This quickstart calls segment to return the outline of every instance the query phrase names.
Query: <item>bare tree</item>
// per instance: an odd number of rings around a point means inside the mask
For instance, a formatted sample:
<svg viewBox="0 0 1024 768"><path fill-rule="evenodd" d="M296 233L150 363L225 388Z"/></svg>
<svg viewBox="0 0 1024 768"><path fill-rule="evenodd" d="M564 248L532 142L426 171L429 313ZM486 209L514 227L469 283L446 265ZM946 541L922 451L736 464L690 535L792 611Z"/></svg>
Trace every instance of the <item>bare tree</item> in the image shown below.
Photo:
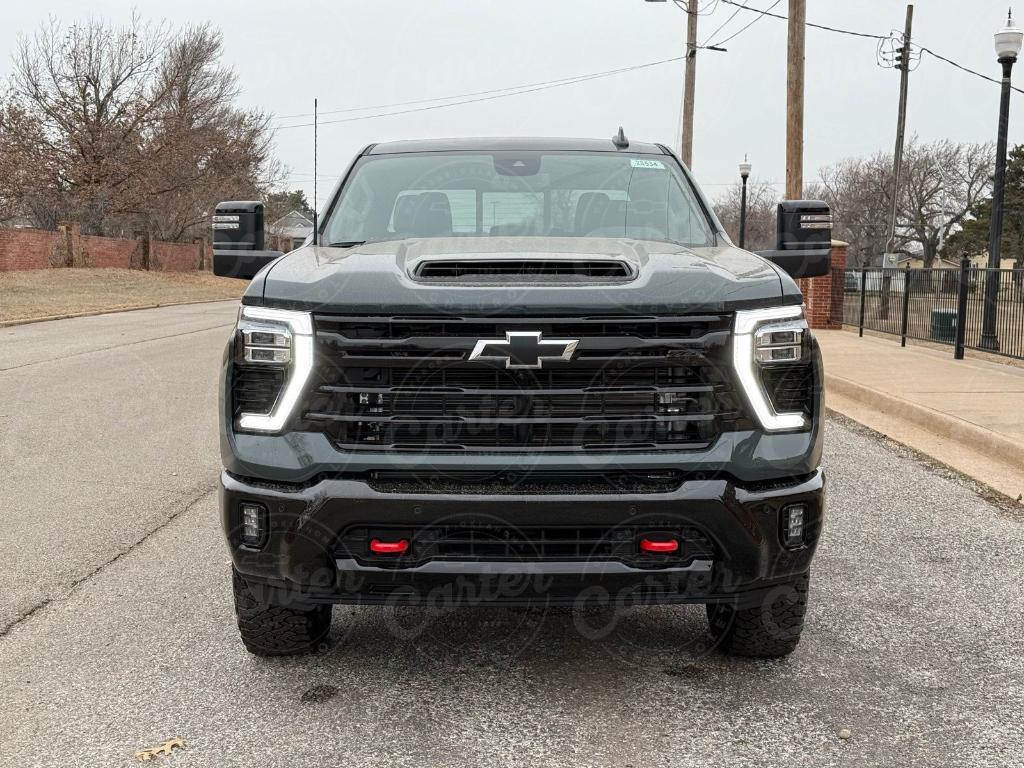
<svg viewBox="0 0 1024 768"><path fill-rule="evenodd" d="M866 158L849 158L820 170L821 197L831 208L834 222L833 236L849 244L848 255L850 266L862 267L879 261L886 247L891 206L892 159L881 152ZM902 238L896 245L903 245Z"/></svg>
<svg viewBox="0 0 1024 768"><path fill-rule="evenodd" d="M0 181L0 196L14 196L21 209L30 210L44 226L56 218L76 218L85 232L126 234L142 228L160 237L175 239L192 235L219 198L255 195L269 183L276 167L271 155L270 119L259 111L240 111L231 104L238 92L235 73L221 64L222 42L220 33L206 24L174 32L167 24L149 24L134 15L128 24L117 28L95 19L66 28L53 19L33 36L21 38L14 60L11 95L0 119L0 145L18 148L8 156L22 168L42 168L34 186L6 189Z"/></svg>
<svg viewBox="0 0 1024 768"><path fill-rule="evenodd" d="M919 244L925 267L931 267L947 238L963 224L972 208L989 193L994 164L994 147L990 144L958 144L945 139L931 144L917 146L915 141L908 147L903 181L901 185L898 227L907 241Z"/></svg>
<svg viewBox="0 0 1024 768"><path fill-rule="evenodd" d="M124 185L140 165L140 144L162 94L153 94L154 75L168 39L167 27L148 25L134 15L126 27L112 28L95 19L65 29L53 18L31 38L21 37L14 57L13 88L25 106L42 124L45 150L62 167L62 182L86 232L102 232L104 217L119 210Z"/></svg>
<svg viewBox="0 0 1024 768"><path fill-rule="evenodd" d="M994 152L991 144L959 144L945 140L927 144L919 143L915 136L905 149L897 212L895 248L920 254L926 266L932 266L946 238L962 225L972 207L989 192ZM877 153L868 157L847 159L820 171L823 198L833 209L836 236L850 243L851 263L857 266L878 263L887 246L892 202L892 154Z"/></svg>
<svg viewBox="0 0 1024 768"><path fill-rule="evenodd" d="M185 30L169 44L157 76L161 98L155 109L156 121L146 154L147 164L135 180L134 190L138 215L147 217L148 228L163 238L176 239L207 219L212 202L225 197L256 197L277 172L271 153L271 133L268 116L258 111L239 111L231 105L238 92L237 77L232 70L221 65L222 34L207 24Z"/></svg>
<svg viewBox="0 0 1024 768"><path fill-rule="evenodd" d="M776 236L777 208L779 196L775 189L769 182L756 181L748 181L747 196L746 227L745 247L750 251L774 249ZM739 243L739 232L742 184L737 183L728 188L714 203L716 213L734 243Z"/></svg>

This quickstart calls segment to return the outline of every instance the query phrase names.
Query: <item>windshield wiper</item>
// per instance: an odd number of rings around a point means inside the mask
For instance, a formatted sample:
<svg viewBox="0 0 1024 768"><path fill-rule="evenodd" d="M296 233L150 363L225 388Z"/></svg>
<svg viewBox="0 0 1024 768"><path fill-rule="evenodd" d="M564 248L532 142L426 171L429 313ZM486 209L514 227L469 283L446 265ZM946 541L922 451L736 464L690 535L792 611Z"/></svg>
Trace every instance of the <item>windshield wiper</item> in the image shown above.
<svg viewBox="0 0 1024 768"><path fill-rule="evenodd" d="M348 241L336 242L330 243L329 247L333 247L348 248L359 246L364 244L368 241Z"/></svg>

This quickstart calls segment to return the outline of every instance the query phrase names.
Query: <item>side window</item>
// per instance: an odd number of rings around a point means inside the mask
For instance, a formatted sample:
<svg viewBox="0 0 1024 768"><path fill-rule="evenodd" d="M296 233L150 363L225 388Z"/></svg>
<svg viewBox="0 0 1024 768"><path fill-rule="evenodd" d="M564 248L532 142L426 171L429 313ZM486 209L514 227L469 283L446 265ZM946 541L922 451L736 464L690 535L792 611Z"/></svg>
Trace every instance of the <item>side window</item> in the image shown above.
<svg viewBox="0 0 1024 768"><path fill-rule="evenodd" d="M669 205L668 230L669 239L679 242L695 245L710 245L712 241L711 233L705 217L702 211L694 206L699 205L693 196L684 192L678 181L674 176L669 188L668 201Z"/></svg>
<svg viewBox="0 0 1024 768"><path fill-rule="evenodd" d="M371 214L373 210L376 197L370 184L365 181L365 175L357 175L352 186L346 193L345 204L339 208L337 215L332 220L328 234L328 241L371 239L368 230L368 224L372 221Z"/></svg>

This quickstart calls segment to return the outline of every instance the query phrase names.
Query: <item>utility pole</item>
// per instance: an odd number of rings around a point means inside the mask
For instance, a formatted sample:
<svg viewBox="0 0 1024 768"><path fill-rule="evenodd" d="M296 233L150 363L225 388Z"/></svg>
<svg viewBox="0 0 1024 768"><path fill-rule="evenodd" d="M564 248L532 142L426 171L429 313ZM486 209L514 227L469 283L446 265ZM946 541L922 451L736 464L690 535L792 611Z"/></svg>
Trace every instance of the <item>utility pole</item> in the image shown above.
<svg viewBox="0 0 1024 768"><path fill-rule="evenodd" d="M806 0L789 0L788 27L787 92L786 170L786 198L792 200L802 199L803 193L803 135L805 34Z"/></svg>
<svg viewBox="0 0 1024 768"><path fill-rule="evenodd" d="M687 40L685 64L684 89L682 104L682 112L680 144L680 156L684 164L689 168L692 164L693 129L697 40L698 0L688 0L687 11Z"/></svg>
<svg viewBox="0 0 1024 768"><path fill-rule="evenodd" d="M913 5L908 3L906 11L905 29L902 40L902 48L897 50L896 65L900 72L900 82L898 116L895 150L894 155L894 172L892 195L892 206L890 224L890 233L886 249L888 253L894 253L895 247L898 204L898 198L905 130L906 112L909 72L909 63L911 48L911 38L913 11Z"/></svg>
<svg viewBox="0 0 1024 768"><path fill-rule="evenodd" d="M882 264L882 281L878 312L881 319L888 319L890 297L891 277L885 268L896 266L895 246L898 205L898 197L904 140L909 69L913 8L913 4L907 4L905 28L901 44L896 53L896 65L900 72L899 104L893 172L892 204L890 224L890 232ZM909 289L909 285L904 284L903 289L905 294ZM909 278L909 273L904 273L905 283Z"/></svg>

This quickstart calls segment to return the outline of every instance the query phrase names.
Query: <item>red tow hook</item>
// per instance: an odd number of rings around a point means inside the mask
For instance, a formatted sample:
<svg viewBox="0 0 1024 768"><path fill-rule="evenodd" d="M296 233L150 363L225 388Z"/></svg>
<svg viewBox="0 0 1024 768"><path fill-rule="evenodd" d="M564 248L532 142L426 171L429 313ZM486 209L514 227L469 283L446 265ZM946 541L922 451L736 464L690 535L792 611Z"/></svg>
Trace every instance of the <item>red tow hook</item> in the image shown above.
<svg viewBox="0 0 1024 768"><path fill-rule="evenodd" d="M369 548L371 552L379 554L401 554L406 552L409 547L409 542L406 538L395 541L384 541L375 538L370 541Z"/></svg>
<svg viewBox="0 0 1024 768"><path fill-rule="evenodd" d="M676 552L679 548L679 543L677 539L659 540L644 538L640 540L640 548L642 552L657 553L669 553Z"/></svg>

